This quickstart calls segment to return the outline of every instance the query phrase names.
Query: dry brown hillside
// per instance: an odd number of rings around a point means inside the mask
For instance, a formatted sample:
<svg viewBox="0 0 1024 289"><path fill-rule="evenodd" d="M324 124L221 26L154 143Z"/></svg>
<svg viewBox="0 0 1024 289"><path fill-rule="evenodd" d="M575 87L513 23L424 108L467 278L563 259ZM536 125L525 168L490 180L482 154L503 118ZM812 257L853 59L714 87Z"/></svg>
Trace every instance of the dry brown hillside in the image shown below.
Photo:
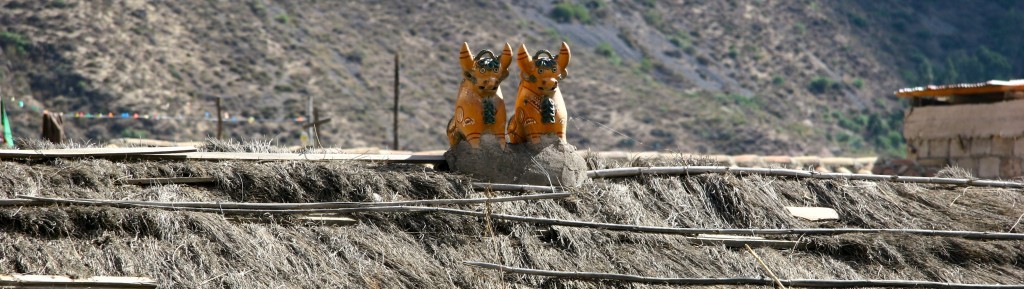
<svg viewBox="0 0 1024 289"><path fill-rule="evenodd" d="M572 76L561 85L572 115L570 141L584 148L775 154L861 154L899 152L900 104L890 96L893 90L908 84L1022 75L1019 53L1002 45L1020 43L1021 1L932 1L926 2L886 1L459 1L153 1L131 0L80 1L0 0L0 92L5 100L24 101L24 107L9 107L17 137L34 137L39 133L37 108L64 112L70 137L98 141L127 135L174 140L199 140L214 134L214 124L202 118L214 110L212 96L222 96L227 113L244 120L226 125L231 137L241 139L272 139L279 144L298 144L298 124L283 120L304 115L308 95L334 121L323 130L322 143L333 146L388 146L391 140L392 56L398 51L402 58L400 130L403 150L445 149L443 125L450 116L459 79L456 61L458 45L467 40L475 50L525 42L532 49L554 49L564 40L573 48ZM181 120L74 119L73 112L180 116ZM510 107L518 79L513 76L503 86Z"/></svg>

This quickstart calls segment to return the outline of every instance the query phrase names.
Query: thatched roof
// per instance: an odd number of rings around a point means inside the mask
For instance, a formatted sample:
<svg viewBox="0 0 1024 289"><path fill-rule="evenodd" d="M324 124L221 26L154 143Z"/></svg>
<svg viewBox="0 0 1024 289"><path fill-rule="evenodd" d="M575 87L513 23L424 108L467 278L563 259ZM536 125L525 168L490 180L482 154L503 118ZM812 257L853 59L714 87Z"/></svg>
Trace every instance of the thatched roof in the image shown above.
<svg viewBox="0 0 1024 289"><path fill-rule="evenodd" d="M687 243L683 236L622 232L533 224L427 212L357 213L358 226L329 226L305 224L290 216L264 216L260 222L237 222L218 213L170 211L151 208L51 205L0 208L0 272L84 276L138 276L154 278L162 287L305 288L607 288L643 288L659 286L626 283L580 281L507 274L464 265L463 261L479 261L546 270L602 272L664 277L764 277L764 271L747 250ZM1013 226L1024 211L1024 195L1020 190L858 181L706 174L689 176L651 176L598 180L572 191L573 198L458 206L463 209L515 215L649 226L711 228L815 228L822 227L889 228L1024 232L1024 224ZM22 162L0 161L0 198L14 198L18 195L125 200L267 202L380 201L513 195L509 192L474 192L467 178L414 165L343 162L243 162L57 160ZM758 248L757 253L780 279L909 279L960 283L1019 284L1024 278L1024 245L1019 241L990 241L894 234L851 234L834 236L780 236L803 243L793 249ZM211 176L214 185L123 186L119 181L133 178ZM819 206L837 209L841 220L819 224L791 217L785 206ZM588 159L594 169L636 164L607 164L601 158ZM707 163L699 160L672 160L671 164Z"/></svg>

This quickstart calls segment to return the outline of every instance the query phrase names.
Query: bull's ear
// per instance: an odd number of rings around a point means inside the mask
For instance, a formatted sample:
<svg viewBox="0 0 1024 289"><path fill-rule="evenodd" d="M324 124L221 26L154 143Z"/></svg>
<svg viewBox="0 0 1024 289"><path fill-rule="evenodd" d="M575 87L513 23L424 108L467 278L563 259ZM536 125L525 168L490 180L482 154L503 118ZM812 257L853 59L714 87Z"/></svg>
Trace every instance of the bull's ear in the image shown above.
<svg viewBox="0 0 1024 289"><path fill-rule="evenodd" d="M570 60L570 50L567 44L563 42L560 49L558 56L556 56L556 60L561 78L564 78L568 76L567 70Z"/></svg>
<svg viewBox="0 0 1024 289"><path fill-rule="evenodd" d="M522 44L518 49L517 54L517 63L519 67L521 72L531 72L535 70L532 58L529 54L525 45L526 44Z"/></svg>
<svg viewBox="0 0 1024 289"><path fill-rule="evenodd" d="M469 72L474 70L475 63L472 57L468 43L464 42L462 46L460 51L459 62L462 69L464 73Z"/></svg>
<svg viewBox="0 0 1024 289"><path fill-rule="evenodd" d="M504 80L504 79L508 77L509 73L509 67L511 63L512 59L512 49L510 44L506 43L503 50L499 60L500 64L500 69L501 75L500 79Z"/></svg>

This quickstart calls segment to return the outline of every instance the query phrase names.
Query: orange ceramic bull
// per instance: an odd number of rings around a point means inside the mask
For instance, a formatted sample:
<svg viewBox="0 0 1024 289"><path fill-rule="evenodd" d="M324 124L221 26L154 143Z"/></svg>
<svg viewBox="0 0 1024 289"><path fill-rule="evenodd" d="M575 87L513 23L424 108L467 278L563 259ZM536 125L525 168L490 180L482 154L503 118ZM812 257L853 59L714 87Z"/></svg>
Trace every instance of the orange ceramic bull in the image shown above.
<svg viewBox="0 0 1024 289"><path fill-rule="evenodd" d="M465 139L474 148L479 148L481 134L493 134L504 149L505 145L505 122L506 116L505 105L499 85L508 75L512 57L512 48L507 42L500 57L496 57L490 50L482 50L473 58L468 43L464 43L461 49L459 59L464 78L460 86L453 118L448 123L447 134L452 148Z"/></svg>
<svg viewBox="0 0 1024 289"><path fill-rule="evenodd" d="M517 51L517 63L521 71L521 80L518 90L517 99L513 116L510 120L508 126L509 142L513 144L528 142L533 143L539 143L542 135L553 134L565 142L565 133L567 125L567 113L563 98L558 87L559 81L567 76L567 68L570 58L570 51L568 45L563 42L559 53L556 57L546 50L540 50L531 58L524 43Z"/></svg>

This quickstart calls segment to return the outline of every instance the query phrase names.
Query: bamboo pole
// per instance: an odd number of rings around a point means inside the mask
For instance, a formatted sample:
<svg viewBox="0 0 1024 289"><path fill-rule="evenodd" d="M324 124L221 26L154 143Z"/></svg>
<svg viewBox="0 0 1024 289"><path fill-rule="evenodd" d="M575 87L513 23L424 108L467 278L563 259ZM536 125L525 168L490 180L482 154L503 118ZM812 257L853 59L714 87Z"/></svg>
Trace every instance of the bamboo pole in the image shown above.
<svg viewBox="0 0 1024 289"><path fill-rule="evenodd" d="M61 149L27 150L0 149L0 159L28 159L51 158L120 158L150 156L156 157L181 153L189 153L197 151L197 147L188 146L183 147L141 147L119 148L95 148Z"/></svg>
<svg viewBox="0 0 1024 289"><path fill-rule="evenodd" d="M116 288L133 289L157 288L158 284L155 280L145 277L130 277L98 276L86 277L78 276L42 275L28 275L12 273L10 274L0 273L0 288L106 288L111 289Z"/></svg>
<svg viewBox="0 0 1024 289"><path fill-rule="evenodd" d="M527 185L490 183L473 183L472 188L477 191L491 190L492 191L527 192L548 192L553 193L562 190L558 187ZM213 183L217 180L212 177L173 177L169 178L147 178L125 179L118 182L125 184L142 185L178 184Z"/></svg>
<svg viewBox="0 0 1024 289"><path fill-rule="evenodd" d="M545 218L540 218L501 214L491 214L490 218L512 221L516 221L547 225L600 229L616 231L678 235L716 234L741 235L834 235L860 233L865 234L879 234L883 233L949 237L956 237L968 239L993 240L1024 240L1024 233L1011 233L991 232L913 229L877 229L855 228L814 228L792 229L732 229L710 228L682 228L645 226L577 221ZM483 213L446 208L409 207L401 207L407 210L426 211L434 211L462 215L482 217Z"/></svg>
<svg viewBox="0 0 1024 289"><path fill-rule="evenodd" d="M320 211L333 212L338 209L434 205L450 205L490 203L564 198L571 197L571 193L551 193L547 194L539 194L489 198L449 199L419 200L387 202L329 202L307 203L250 203L228 202L172 202L132 201L88 199L54 198L27 196L16 196L25 200L0 200L0 205L15 206L61 204L84 205L103 205L119 207L148 207L182 209L213 209L217 211L224 209L265 212L282 211L299 211L304 213Z"/></svg>
<svg viewBox="0 0 1024 289"><path fill-rule="evenodd" d="M147 208L229 214L300 214L323 213L374 213L397 212L429 212L480 217L547 225L599 229L615 231L677 235L719 234L740 235L834 235L858 233L863 234L901 234L946 237L983 240L1024 240L1024 233L1010 233L975 231L930 230L922 229L877 229L855 228L814 228L792 229L732 229L710 228L685 228L642 226L606 223L589 222L499 214L487 214L480 212L449 208L413 206L378 206L356 207L285 209L227 208L221 207L216 208L193 206L189 207L160 204L156 202L144 203L140 202L60 199L25 196L17 196L21 198L48 202L52 204L87 205L98 205L127 208ZM461 199L459 204L474 204L496 202L499 198L491 199ZM531 195L533 199L549 198L553 195L560 197L568 197L569 193L564 195L554 194ZM502 201L525 200L523 195L513 197L504 197ZM408 201L408 203L416 202L437 204L436 200L426 200L422 201Z"/></svg>
<svg viewBox="0 0 1024 289"><path fill-rule="evenodd" d="M16 197L33 201L18 205L30 205L46 203L53 204L107 206L129 208L152 208L189 211L231 213L262 213L285 214L381 212L434 212L528 222L532 223L626 232L692 236L700 234L739 235L814 235L825 236L849 234L899 234L984 240L1024 240L1024 234L991 232L908 229L868 229L850 228L828 229L726 229L670 228L666 226L654 226L558 219L493 213L487 214L480 212L449 208L413 206L414 205L437 205L472 204L566 198L572 195L565 193L494 198L431 200L426 200L380 203L324 203L266 204L238 203L187 203L124 201L77 199L63 199L22 196Z"/></svg>
<svg viewBox="0 0 1024 289"><path fill-rule="evenodd" d="M479 191L489 190L494 191L521 191L526 192L530 191L541 192L548 192L553 193L558 191L562 191L560 187L548 186L525 185L511 184L489 183L473 183L473 189Z"/></svg>
<svg viewBox="0 0 1024 289"><path fill-rule="evenodd" d="M118 180L119 183L129 185L154 185L177 184L206 184L213 183L217 180L212 177L175 177L173 178L139 178Z"/></svg>
<svg viewBox="0 0 1024 289"><path fill-rule="evenodd" d="M780 280L774 273L760 257L750 246L745 244L744 246L748 251L757 261L761 266L769 275L775 283L777 288L786 289L784 285Z"/></svg>
<svg viewBox="0 0 1024 289"><path fill-rule="evenodd" d="M764 175L822 179L839 179L900 182L909 183L942 184L965 186L998 187L1005 188L1024 188L1024 183L1007 181L987 180L955 178L921 177L890 175L882 175L839 173L822 173L810 171L787 169L757 168L714 166L679 166L675 167L634 167L593 170L586 172L590 178L609 178L632 177L646 175L685 175L711 173L746 175Z"/></svg>
<svg viewBox="0 0 1024 289"><path fill-rule="evenodd" d="M482 262L464 261L466 265L518 274L590 281L610 280L637 283L699 286L738 285L750 285L773 286L773 280L762 278L677 278L649 277L634 275L591 272L572 272L544 270L514 267ZM929 281L907 280L832 280L810 279L783 279L778 281L786 286L808 288L858 288L871 287L904 288L912 287L917 288L940 288L944 289L991 288L1007 289L1012 288L1019 289L1024 287L1024 285L974 284L953 283Z"/></svg>

